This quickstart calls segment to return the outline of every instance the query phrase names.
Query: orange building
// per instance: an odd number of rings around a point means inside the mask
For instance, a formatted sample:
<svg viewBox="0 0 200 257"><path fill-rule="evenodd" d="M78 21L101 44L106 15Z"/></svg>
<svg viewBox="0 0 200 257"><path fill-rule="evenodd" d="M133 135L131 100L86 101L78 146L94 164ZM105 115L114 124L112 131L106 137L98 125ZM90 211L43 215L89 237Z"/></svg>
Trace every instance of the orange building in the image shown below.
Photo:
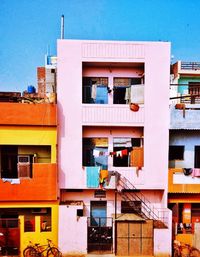
<svg viewBox="0 0 200 257"><path fill-rule="evenodd" d="M0 231L1 255L22 255L24 249L31 239L36 244L35 240L41 243L46 243L47 238L51 239L57 244L58 201L57 168L57 105L54 103L46 103L44 99L21 97L12 97L17 94L7 93L7 99L5 93L1 93L0 110L0 212Z"/></svg>

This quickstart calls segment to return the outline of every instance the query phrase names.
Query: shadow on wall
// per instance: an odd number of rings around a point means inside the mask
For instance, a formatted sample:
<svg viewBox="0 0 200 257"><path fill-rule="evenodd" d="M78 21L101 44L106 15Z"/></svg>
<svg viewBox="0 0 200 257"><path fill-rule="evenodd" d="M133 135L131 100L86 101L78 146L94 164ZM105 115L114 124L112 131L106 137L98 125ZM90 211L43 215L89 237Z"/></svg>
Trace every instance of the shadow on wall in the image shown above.
<svg viewBox="0 0 200 257"><path fill-rule="evenodd" d="M58 132L59 136L57 137L58 139L58 145L61 150L62 146L61 138L64 138L65 136L65 127L66 122L65 121L65 117L63 113L63 109L62 106L58 100L57 105L57 112L58 114L57 118ZM59 181L65 181L65 173L62 169L60 159L61 161L60 154L61 156L61 151L58 151L57 161L58 163L59 177ZM62 126L58 123L61 123L62 121Z"/></svg>

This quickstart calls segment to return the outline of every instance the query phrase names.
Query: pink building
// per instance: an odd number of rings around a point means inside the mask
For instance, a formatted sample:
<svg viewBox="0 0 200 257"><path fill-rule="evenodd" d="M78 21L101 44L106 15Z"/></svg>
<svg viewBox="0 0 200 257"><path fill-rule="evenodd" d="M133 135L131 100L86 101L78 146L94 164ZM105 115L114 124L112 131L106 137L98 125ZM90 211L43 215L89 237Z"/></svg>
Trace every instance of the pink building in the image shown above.
<svg viewBox="0 0 200 257"><path fill-rule="evenodd" d="M158 255L171 256L171 213L167 206L168 156L169 100L170 44L165 42L134 42L110 41L62 40L58 40L58 82L57 86L59 115L59 175L60 195L59 222L59 244L63 253L113 253L117 255Z"/></svg>

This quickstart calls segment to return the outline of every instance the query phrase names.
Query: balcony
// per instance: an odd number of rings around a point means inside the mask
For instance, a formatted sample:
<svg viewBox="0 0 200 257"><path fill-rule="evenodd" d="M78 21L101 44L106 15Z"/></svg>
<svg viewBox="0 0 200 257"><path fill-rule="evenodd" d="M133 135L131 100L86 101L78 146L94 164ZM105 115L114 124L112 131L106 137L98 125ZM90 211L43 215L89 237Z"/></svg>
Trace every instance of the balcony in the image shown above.
<svg viewBox="0 0 200 257"><path fill-rule="evenodd" d="M199 118L200 120L200 104L171 104L170 109L170 129L200 129Z"/></svg>
<svg viewBox="0 0 200 257"><path fill-rule="evenodd" d="M199 75L200 73L200 62L185 62L180 61L176 62L173 66L174 73L177 73L181 75Z"/></svg>
<svg viewBox="0 0 200 257"><path fill-rule="evenodd" d="M43 103L41 104L35 104L7 102L0 102L0 110L1 122L0 120L1 125L19 125L48 126L56 126L57 122L57 108L56 104Z"/></svg>
<svg viewBox="0 0 200 257"><path fill-rule="evenodd" d="M189 82L182 84L183 83L175 84L170 84L170 99L172 103L176 103L191 104L200 104L200 82Z"/></svg>
<svg viewBox="0 0 200 257"><path fill-rule="evenodd" d="M171 168L170 170L169 168L168 179L168 192L171 193L200 193L200 177L196 176L195 176L191 173L192 174L187 174L183 168Z"/></svg>
<svg viewBox="0 0 200 257"><path fill-rule="evenodd" d="M32 177L14 178L8 178L10 179L4 178L0 179L0 197L1 201L29 201L52 200L57 200L57 168L56 164L46 163L32 163Z"/></svg>
<svg viewBox="0 0 200 257"><path fill-rule="evenodd" d="M100 77L96 78L83 78L82 120L83 125L105 125L124 126L128 126L133 123L139 126L144 126L144 84L141 84L141 78L114 78L113 86L109 85L108 78ZM135 104L134 106L131 104Z"/></svg>
<svg viewBox="0 0 200 257"><path fill-rule="evenodd" d="M137 126L144 126L144 105L139 106L139 110L137 112L130 110L130 109L129 105L117 104L118 105L98 104L83 104L82 107L82 121L83 125L104 125L125 126L129 126L134 124Z"/></svg>

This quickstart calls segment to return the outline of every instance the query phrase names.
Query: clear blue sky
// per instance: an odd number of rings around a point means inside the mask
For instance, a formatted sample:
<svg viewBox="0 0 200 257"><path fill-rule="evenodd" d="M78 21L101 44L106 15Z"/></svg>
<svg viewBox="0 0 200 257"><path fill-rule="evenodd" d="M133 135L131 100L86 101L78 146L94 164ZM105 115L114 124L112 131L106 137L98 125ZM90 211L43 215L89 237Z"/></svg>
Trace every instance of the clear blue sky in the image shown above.
<svg viewBox="0 0 200 257"><path fill-rule="evenodd" d="M36 73L37 66L44 66L44 56L49 45L51 54L56 56L56 41L60 36L60 25L61 15L64 14L65 18L65 38L70 39L128 40L139 41L169 41L173 44L171 53L174 57L173 61L179 60L192 61L200 61L200 0L0 0L0 91L22 91L26 90L28 85L32 85L37 86Z"/></svg>

